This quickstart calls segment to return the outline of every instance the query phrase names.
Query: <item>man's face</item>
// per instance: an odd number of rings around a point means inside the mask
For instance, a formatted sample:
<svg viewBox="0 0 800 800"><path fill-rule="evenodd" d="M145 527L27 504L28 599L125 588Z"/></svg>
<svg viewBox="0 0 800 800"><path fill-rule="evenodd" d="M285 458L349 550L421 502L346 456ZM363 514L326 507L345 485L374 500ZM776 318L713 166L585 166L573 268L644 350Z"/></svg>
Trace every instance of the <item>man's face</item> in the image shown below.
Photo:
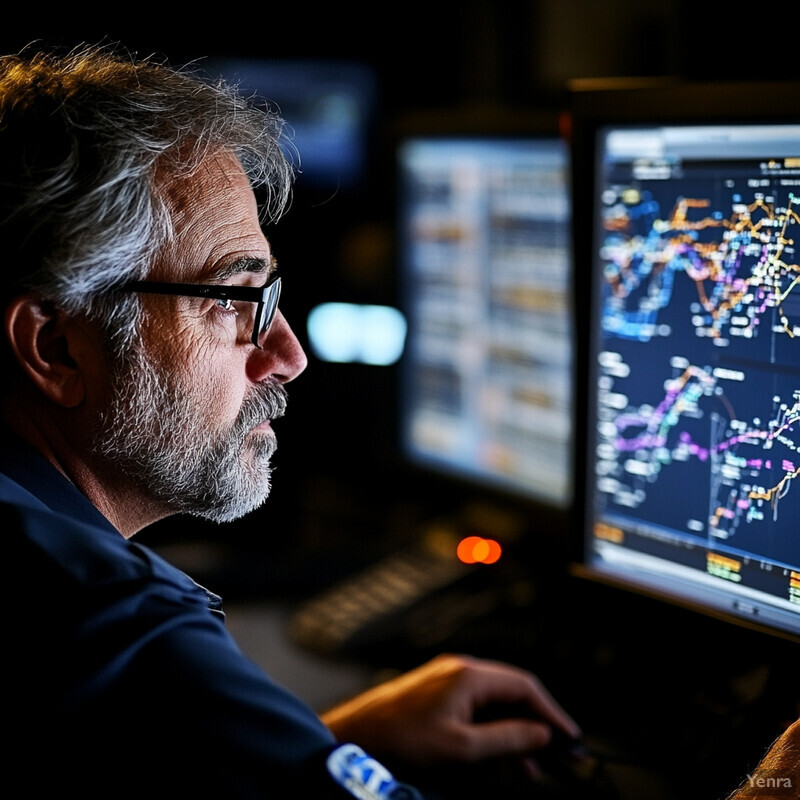
<svg viewBox="0 0 800 800"><path fill-rule="evenodd" d="M255 304L242 304L236 311L213 299L141 295L146 315L139 344L135 345L125 362L114 369L111 406L100 422L96 450L122 467L128 477L153 500L173 511L189 512L218 521L233 520L261 504L270 489L270 460L276 444L269 420L282 415L286 404L283 385L301 372L306 364L305 355L280 311L257 349L249 340L248 322ZM193 177L173 180L166 189L175 225L175 236L150 277L157 281L261 286L275 267L270 249L260 227L255 200L244 172L234 158L222 155L208 160Z"/></svg>

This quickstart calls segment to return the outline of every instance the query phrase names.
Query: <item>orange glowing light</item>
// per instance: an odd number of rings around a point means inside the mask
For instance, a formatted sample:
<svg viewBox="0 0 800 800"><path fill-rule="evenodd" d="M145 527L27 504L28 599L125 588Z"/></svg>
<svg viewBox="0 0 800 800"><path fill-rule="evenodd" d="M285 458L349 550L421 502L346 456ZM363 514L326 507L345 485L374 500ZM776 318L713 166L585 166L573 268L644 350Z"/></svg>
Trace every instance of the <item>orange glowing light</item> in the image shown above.
<svg viewBox="0 0 800 800"><path fill-rule="evenodd" d="M473 564L477 563L488 564L492 564L498 561L503 550L497 541L478 536L469 536L461 540L458 545L456 553L459 560L466 564Z"/></svg>

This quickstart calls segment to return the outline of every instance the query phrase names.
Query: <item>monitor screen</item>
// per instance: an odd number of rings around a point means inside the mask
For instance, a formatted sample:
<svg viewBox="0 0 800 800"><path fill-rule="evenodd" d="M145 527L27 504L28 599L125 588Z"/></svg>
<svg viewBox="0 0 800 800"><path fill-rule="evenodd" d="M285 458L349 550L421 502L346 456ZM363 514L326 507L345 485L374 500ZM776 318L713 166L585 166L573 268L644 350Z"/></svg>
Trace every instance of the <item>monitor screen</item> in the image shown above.
<svg viewBox="0 0 800 800"><path fill-rule="evenodd" d="M580 289L590 298L586 336L586 487L584 565L595 575L750 625L792 636L800 635L800 207L800 116L796 122L675 122L599 124L593 132L592 197L586 197L586 238L593 243Z"/></svg>
<svg viewBox="0 0 800 800"><path fill-rule="evenodd" d="M298 170L297 185L301 188L308 186L330 189L355 190L363 183L369 155L369 140L378 98L378 81L373 69L364 64L342 60L288 59L220 59L210 62L209 68L237 85L244 96L261 98L279 111L287 123L288 144L285 153Z"/></svg>
<svg viewBox="0 0 800 800"><path fill-rule="evenodd" d="M428 136L407 138L399 148L401 289L408 321L406 349L402 366L401 437L405 455L414 463L561 509L572 497L571 426L572 414L569 227L570 223L568 149L560 138L525 138Z"/></svg>

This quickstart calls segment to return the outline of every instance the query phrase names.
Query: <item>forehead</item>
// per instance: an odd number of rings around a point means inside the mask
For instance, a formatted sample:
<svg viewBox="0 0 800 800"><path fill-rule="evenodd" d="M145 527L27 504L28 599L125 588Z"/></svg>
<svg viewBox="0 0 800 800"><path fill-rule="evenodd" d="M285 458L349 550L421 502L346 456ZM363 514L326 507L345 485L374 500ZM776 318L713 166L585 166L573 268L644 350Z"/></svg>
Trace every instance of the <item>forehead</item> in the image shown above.
<svg viewBox="0 0 800 800"><path fill-rule="evenodd" d="M256 200L246 174L237 159L232 154L218 153L207 157L192 174L167 178L162 191L172 219L173 235L157 265L158 279L189 282L210 279L225 274L235 262L250 259L270 260L269 246L261 229Z"/></svg>

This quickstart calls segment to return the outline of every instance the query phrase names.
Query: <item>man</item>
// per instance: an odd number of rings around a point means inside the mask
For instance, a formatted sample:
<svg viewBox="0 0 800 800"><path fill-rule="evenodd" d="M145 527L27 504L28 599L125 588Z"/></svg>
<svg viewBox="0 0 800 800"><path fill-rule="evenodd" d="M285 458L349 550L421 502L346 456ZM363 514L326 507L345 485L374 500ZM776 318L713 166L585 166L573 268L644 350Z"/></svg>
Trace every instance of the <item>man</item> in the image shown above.
<svg viewBox="0 0 800 800"><path fill-rule="evenodd" d="M219 599L131 539L142 528L173 513L187 513L219 521L232 520L259 506L268 494L275 437L269 422L286 410L286 385L306 368L305 354L277 306L281 282L275 257L261 230L262 212L276 219L289 196L291 171L282 154L280 119L249 107L230 90L155 63L85 47L65 56L31 54L0 59L0 251L4 266L3 296L4 424L0 464L7 613L4 773L10 786L22 785L27 796L71 789L83 797L164 796L231 798L412 797L415 791L399 783L379 762L428 766L503 756L530 757L556 733L575 736L578 727L531 675L506 665L446 656L333 710L322 720L245 659L225 631ZM475 711L489 705L525 707L525 715L474 724Z"/></svg>

